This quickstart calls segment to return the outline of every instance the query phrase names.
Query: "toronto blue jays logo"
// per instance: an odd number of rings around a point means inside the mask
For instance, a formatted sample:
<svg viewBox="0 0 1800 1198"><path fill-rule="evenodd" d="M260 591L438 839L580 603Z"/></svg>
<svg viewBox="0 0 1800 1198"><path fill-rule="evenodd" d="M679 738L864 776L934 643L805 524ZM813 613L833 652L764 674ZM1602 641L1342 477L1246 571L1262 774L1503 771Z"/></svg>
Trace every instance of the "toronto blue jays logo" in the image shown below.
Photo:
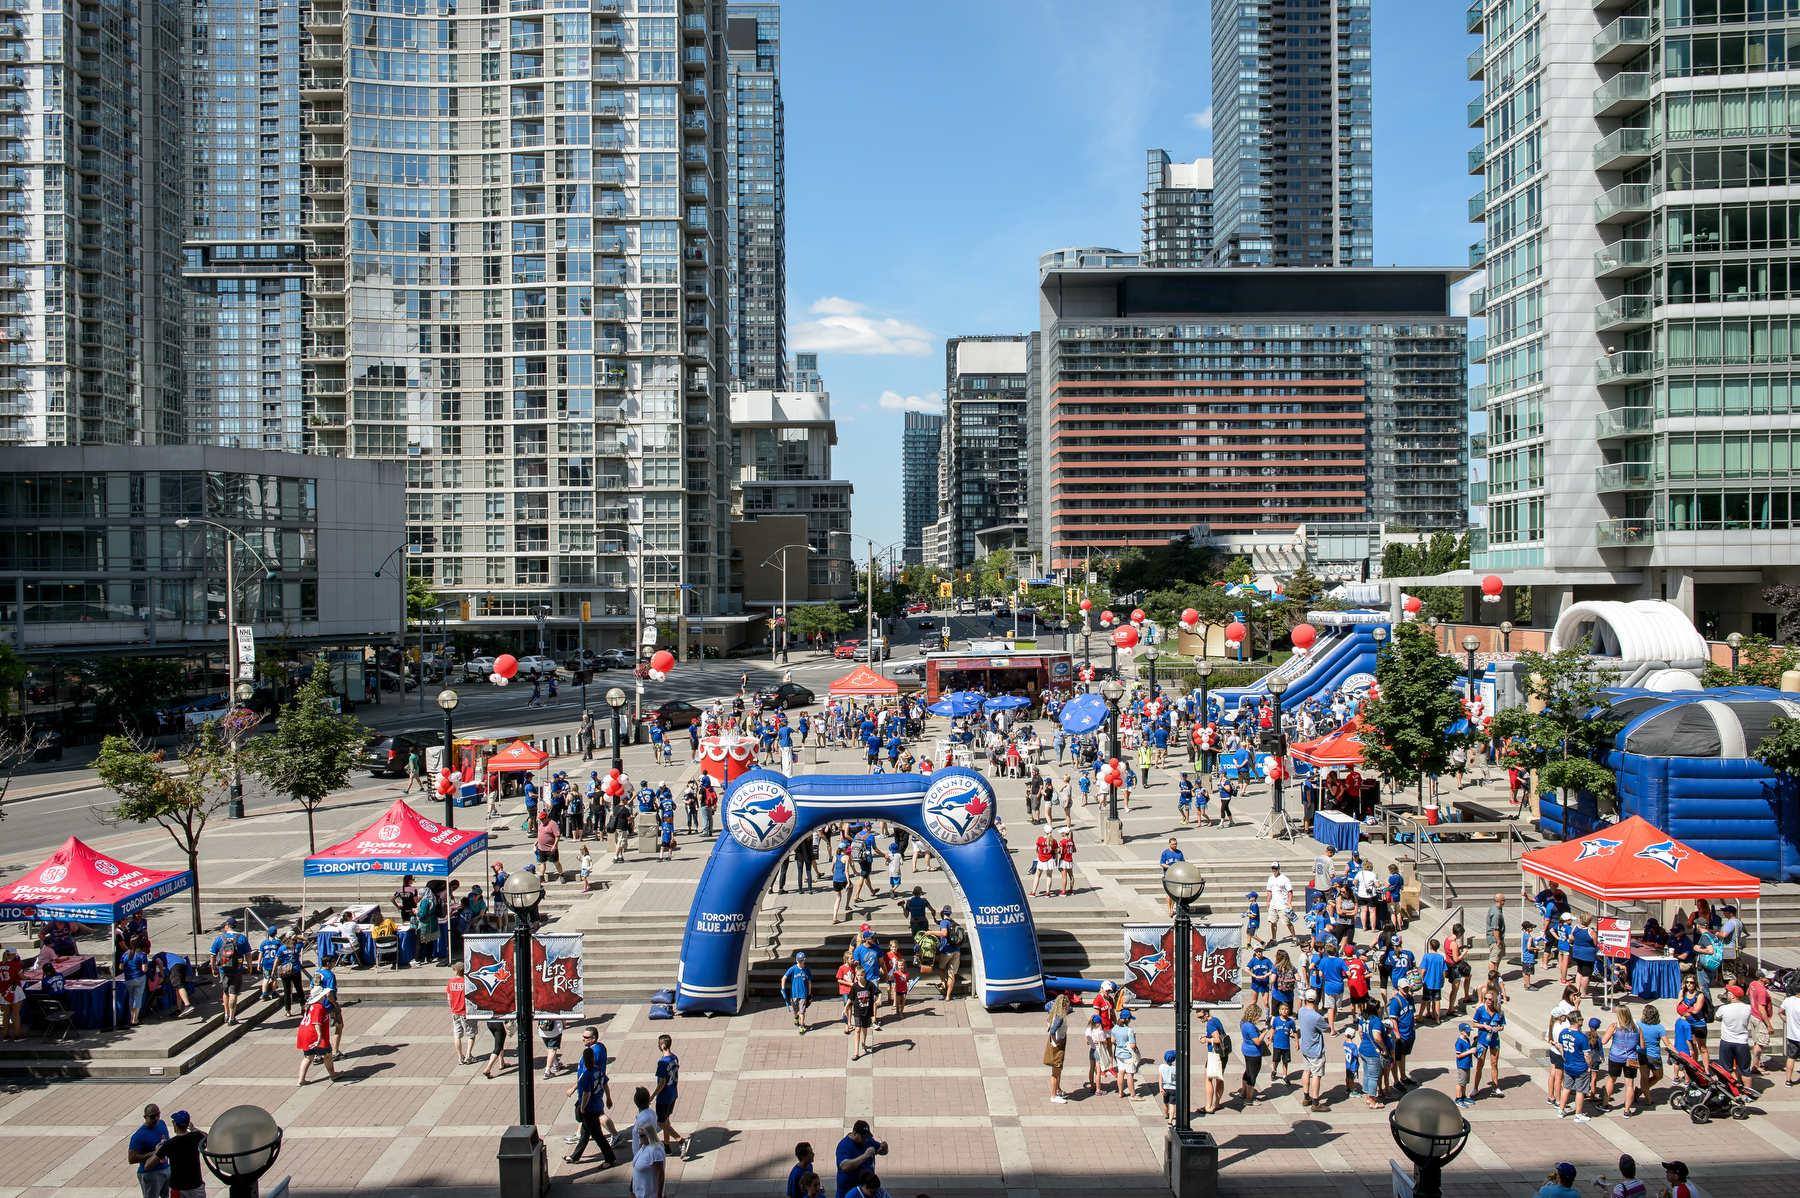
<svg viewBox="0 0 1800 1198"><path fill-rule="evenodd" d="M1339 688L1342 694L1348 699L1361 701L1376 683L1377 679L1371 672L1357 672L1346 678Z"/></svg>
<svg viewBox="0 0 1800 1198"><path fill-rule="evenodd" d="M1166 950L1160 950L1154 953L1134 958L1127 962L1128 971L1142 980L1146 987L1154 987L1158 981L1170 968L1169 955Z"/></svg>
<svg viewBox="0 0 1800 1198"><path fill-rule="evenodd" d="M1672 839L1647 846L1636 853L1634 857L1657 862L1667 867L1673 872L1678 872L1681 862L1689 856L1688 852L1676 846Z"/></svg>
<svg viewBox="0 0 1800 1198"><path fill-rule="evenodd" d="M791 839L797 826L796 812L791 796L785 787L770 779L761 778L737 782L724 803L723 821L726 829L738 843L749 849L764 851L779 849Z"/></svg>
<svg viewBox="0 0 1800 1198"><path fill-rule="evenodd" d="M940 841L952 845L966 845L975 841L993 825L993 798L991 792L978 778L965 774L951 774L937 779L925 792L922 803L922 813L927 830Z"/></svg>
<svg viewBox="0 0 1800 1198"><path fill-rule="evenodd" d="M479 964L472 964L465 975L467 991L479 991L485 995L492 995L498 986L510 980L511 974L508 966L497 958L489 958ZM477 954L478 961L486 954Z"/></svg>
<svg viewBox="0 0 1800 1198"><path fill-rule="evenodd" d="M1609 856L1623 845L1621 840L1595 838L1582 841L1576 862L1592 858Z"/></svg>

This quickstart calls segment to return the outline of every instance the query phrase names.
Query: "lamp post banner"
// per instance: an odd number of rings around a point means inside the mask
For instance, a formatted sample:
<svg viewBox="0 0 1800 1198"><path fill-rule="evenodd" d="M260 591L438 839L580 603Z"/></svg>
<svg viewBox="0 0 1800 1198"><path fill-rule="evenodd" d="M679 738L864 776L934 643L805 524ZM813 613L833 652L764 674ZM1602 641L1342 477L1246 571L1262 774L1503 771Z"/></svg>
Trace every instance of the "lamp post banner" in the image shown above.
<svg viewBox="0 0 1800 1198"><path fill-rule="evenodd" d="M1175 1001L1175 932L1172 924L1126 924L1124 930L1126 973L1125 990L1141 1003L1152 1005L1172 1005ZM1239 955L1242 945L1242 928L1238 925L1194 925L1191 947L1191 987L1194 1004L1216 1006L1236 1005L1239 991Z"/></svg>
<svg viewBox="0 0 1800 1198"><path fill-rule="evenodd" d="M552 1020L579 1020L583 1018L584 990L582 971L582 934L536 933L532 936L532 1018ZM485 934L464 936L464 991L470 1019L496 1020L513 1018L517 1006L514 969L514 937L510 934Z"/></svg>

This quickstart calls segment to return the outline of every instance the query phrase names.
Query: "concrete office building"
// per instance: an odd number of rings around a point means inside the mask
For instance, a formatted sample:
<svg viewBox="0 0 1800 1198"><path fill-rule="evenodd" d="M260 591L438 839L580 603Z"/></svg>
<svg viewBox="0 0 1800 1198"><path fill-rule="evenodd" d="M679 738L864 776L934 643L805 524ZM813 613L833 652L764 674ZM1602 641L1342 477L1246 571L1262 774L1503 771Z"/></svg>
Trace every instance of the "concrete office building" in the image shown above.
<svg viewBox="0 0 1800 1198"><path fill-rule="evenodd" d="M1373 262L1372 0L1212 0L1213 187L1214 259L1221 265L1364 266Z"/></svg>
<svg viewBox="0 0 1800 1198"><path fill-rule="evenodd" d="M1102 555L1191 535L1217 544L1314 525L1388 521L1423 530L1463 528L1466 504L1466 319L1449 314L1449 288L1464 272L1430 269L1219 269L1184 271L1056 266L1051 259L1042 271L1040 380L1044 444L1045 545L1048 568L1066 567L1090 551Z"/></svg>
<svg viewBox="0 0 1800 1198"><path fill-rule="evenodd" d="M784 119L780 82L780 5L733 0L728 4L725 36L728 93L723 111L727 121L728 221L733 270L731 322L734 360L732 385L746 389L779 390L787 387L785 240L785 164Z"/></svg>
<svg viewBox="0 0 1800 1198"><path fill-rule="evenodd" d="M849 547L853 484L833 477L832 449L837 442L837 428L831 412L829 395L823 392L736 391L730 399L735 517L742 522L769 516L802 515L806 521L804 541L813 552L793 554L789 567L789 598L841 599L855 594L855 571ZM742 563L747 580L754 580L754 562ZM758 596L746 593L745 602L755 606Z"/></svg>
<svg viewBox="0 0 1800 1198"><path fill-rule="evenodd" d="M309 273L301 223L300 91L301 15L299 6L256 0L194 0L191 47L195 68L189 78L188 137L193 173L192 212L185 252L188 310L188 425L195 443L301 452L308 447L302 378L302 289Z"/></svg>
<svg viewBox="0 0 1800 1198"><path fill-rule="evenodd" d="M1030 494L1026 437L1027 397L1027 339L1023 335L954 337L946 343L946 409L940 449L939 517L948 521L943 534L944 566L961 567L994 550L1025 544Z"/></svg>
<svg viewBox="0 0 1800 1198"><path fill-rule="evenodd" d="M543 613L555 652L574 647L584 600L600 626L587 645L627 640L634 601L677 614L730 612L726 278L728 266L724 0L517 0L507 5L420 5L389 0L310 0L301 12L302 220L312 272L304 293L304 391L312 450L407 463L407 536L423 550L412 562L449 599L470 601L474 628L531 633Z"/></svg>
<svg viewBox="0 0 1800 1198"><path fill-rule="evenodd" d="M1468 6L1468 28L1482 39L1468 61L1482 91L1469 105L1470 122L1484 132L1468 163L1485 181L1469 205L1486 226L1471 259L1487 268L1488 533L1471 566L1535 588L1534 618L1547 622L1576 597L1663 598L1683 608L1710 635L1774 627L1759 590L1767 583L1800 581L1800 460L1791 452L1800 388L1792 347L1800 344L1800 158L1790 132L1800 117L1800 9L1791 2L1488 1Z"/></svg>
<svg viewBox="0 0 1800 1198"><path fill-rule="evenodd" d="M184 124L188 5L170 0L20 0L0 7L0 445L161 444L183 440L186 379L181 245L188 219Z"/></svg>
<svg viewBox="0 0 1800 1198"><path fill-rule="evenodd" d="M0 637L26 656L113 652L225 652L226 554L234 551L239 619L287 649L391 643L401 620L402 583L391 567L379 578L374 572L405 538L402 464L197 446L0 448ZM225 525L234 537L200 520Z"/></svg>
<svg viewBox="0 0 1800 1198"><path fill-rule="evenodd" d="M936 517L939 497L938 488L941 438L945 419L942 414L907 410L904 414L901 481L904 544L903 561L916 565L923 562L924 528Z"/></svg>
<svg viewBox="0 0 1800 1198"><path fill-rule="evenodd" d="M1146 185L1142 203L1142 263L1154 267L1195 267L1208 265L1213 249L1212 191L1213 185L1213 161L1206 157L1183 163L1172 162L1166 150L1152 149L1148 153Z"/></svg>

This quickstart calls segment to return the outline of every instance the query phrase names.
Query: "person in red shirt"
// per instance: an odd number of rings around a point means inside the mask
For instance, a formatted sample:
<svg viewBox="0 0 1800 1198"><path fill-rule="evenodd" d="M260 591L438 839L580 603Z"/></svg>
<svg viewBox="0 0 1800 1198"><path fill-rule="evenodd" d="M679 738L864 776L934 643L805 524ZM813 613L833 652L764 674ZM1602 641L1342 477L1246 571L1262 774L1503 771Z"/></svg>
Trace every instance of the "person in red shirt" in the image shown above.
<svg viewBox="0 0 1800 1198"><path fill-rule="evenodd" d="M1368 964L1359 950L1355 950L1345 963L1345 971L1346 991L1348 996L1359 1003L1368 997L1369 991Z"/></svg>
<svg viewBox="0 0 1800 1198"><path fill-rule="evenodd" d="M1055 837L1047 824L1044 830L1036 840L1035 851L1035 860L1031 895L1036 896L1041 894L1046 886L1054 887L1052 876L1055 870L1055 859L1058 845Z"/></svg>
<svg viewBox="0 0 1800 1198"><path fill-rule="evenodd" d="M1072 893L1073 867L1076 849L1072 831L1066 828L1057 845L1057 855L1060 861L1060 868L1063 896L1068 896Z"/></svg>
<svg viewBox="0 0 1800 1198"><path fill-rule="evenodd" d="M850 1020L851 998L856 976L856 968L852 949L846 949L835 975L838 990L843 1006L841 1017L844 1027L844 1034L849 1035L852 1029Z"/></svg>
<svg viewBox="0 0 1800 1198"><path fill-rule="evenodd" d="M459 1064L474 1064L475 1033L467 1012L465 965L459 960L452 967L453 976L446 982L444 989L451 1018L454 1041Z"/></svg>

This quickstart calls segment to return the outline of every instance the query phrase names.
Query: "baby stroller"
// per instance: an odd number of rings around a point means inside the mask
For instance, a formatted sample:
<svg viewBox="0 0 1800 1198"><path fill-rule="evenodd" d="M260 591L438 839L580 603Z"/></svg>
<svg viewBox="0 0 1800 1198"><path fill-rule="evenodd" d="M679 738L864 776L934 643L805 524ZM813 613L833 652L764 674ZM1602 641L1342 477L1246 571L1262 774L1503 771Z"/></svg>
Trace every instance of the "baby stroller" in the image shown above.
<svg viewBox="0 0 1800 1198"><path fill-rule="evenodd" d="M1704 1065L1691 1054L1669 1050L1669 1054L1680 1072L1671 1094L1670 1103L1677 1110L1685 1110L1694 1124L1706 1123L1715 1115L1729 1114L1734 1119L1748 1118L1751 1092L1733 1080L1729 1072L1718 1064L1710 1062Z"/></svg>

